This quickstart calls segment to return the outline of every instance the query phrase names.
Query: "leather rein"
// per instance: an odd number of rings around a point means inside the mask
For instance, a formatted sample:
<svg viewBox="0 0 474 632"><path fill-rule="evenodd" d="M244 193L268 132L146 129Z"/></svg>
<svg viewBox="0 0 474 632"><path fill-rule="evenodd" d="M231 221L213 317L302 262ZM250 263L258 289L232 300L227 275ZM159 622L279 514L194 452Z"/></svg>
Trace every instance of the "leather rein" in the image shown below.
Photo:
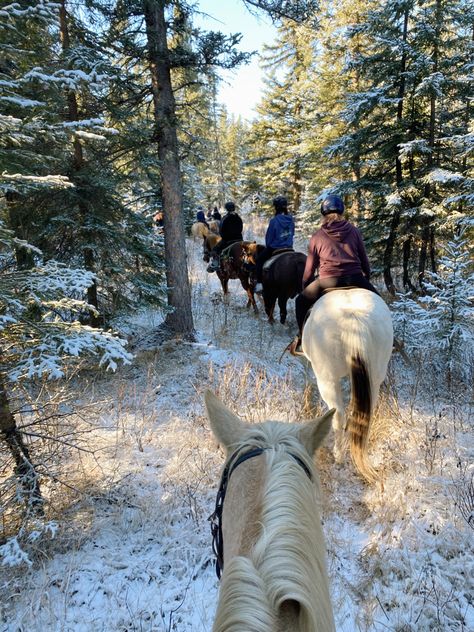
<svg viewBox="0 0 474 632"><path fill-rule="evenodd" d="M216 498L215 509L213 513L208 519L211 523L212 549L215 556L215 565L217 577L221 578L224 566L224 548L222 528L222 523L224 503L228 485L231 475L238 466L249 459L260 455L269 448L256 447L240 454L240 448L232 454L225 467L222 474L219 487ZM292 458L298 463L310 480L312 480L312 475L310 470L301 458L294 454L289 453Z"/></svg>

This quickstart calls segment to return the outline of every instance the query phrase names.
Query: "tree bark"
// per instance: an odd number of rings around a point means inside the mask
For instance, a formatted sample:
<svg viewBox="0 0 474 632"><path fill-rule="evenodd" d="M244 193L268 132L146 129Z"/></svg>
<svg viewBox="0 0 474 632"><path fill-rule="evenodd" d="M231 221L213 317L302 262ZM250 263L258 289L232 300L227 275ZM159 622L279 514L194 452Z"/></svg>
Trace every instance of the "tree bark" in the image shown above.
<svg viewBox="0 0 474 632"><path fill-rule="evenodd" d="M6 444L15 462L15 473L24 492L27 507L37 514L43 514L43 500L37 474L31 461L28 449L24 442L21 434L17 427L15 417L11 412L7 393L3 378L0 375L0 436Z"/></svg>
<svg viewBox="0 0 474 632"><path fill-rule="evenodd" d="M60 21L60 37L63 52L67 52L70 47L70 38L67 17L66 0L61 0L59 15ZM78 138L74 138L73 145L74 154L73 167L76 174L79 174L84 167L84 156L81 142ZM77 121L79 118L79 110L77 97L75 92L72 90L67 95L68 112L67 115L67 121ZM95 256L92 248L86 246L83 251L84 268L94 273L96 269ZM95 282L87 289L87 297L88 303L98 311L99 306L98 301L98 294L97 283ZM78 204L85 236L85 242L89 241L88 231L84 229L87 219L88 211L87 206L80 196ZM98 315L92 313L89 318L90 324L94 327L99 327L102 323Z"/></svg>
<svg viewBox="0 0 474 632"><path fill-rule="evenodd" d="M168 305L174 310L166 317L166 324L175 334L193 338L194 329L191 305L191 292L188 275L183 210L182 188L176 127L177 123L175 109L175 101L171 81L169 54L167 42L167 28L165 20L165 0L143 0L143 11L146 27L147 45L154 106L155 132L160 162L163 209L164 243L165 249L166 274L168 289Z"/></svg>
<svg viewBox="0 0 474 632"><path fill-rule="evenodd" d="M430 248L430 244L434 244L434 227L431 223L430 219L426 218L423 222L421 237L421 244L418 271L418 282L422 288L428 254L428 248ZM437 98L435 92L433 91L430 98L430 114L428 138L428 144L430 148L427 160L427 171L430 172L435 164L435 138L437 107ZM442 5L441 0L437 0L435 17L436 21L434 46L433 47L433 74L438 72L439 63L439 43L441 32L442 10ZM425 186L424 193L425 200L429 200L431 196L435 193L436 187L428 182Z"/></svg>
<svg viewBox="0 0 474 632"><path fill-rule="evenodd" d="M394 249L401 216L401 207L396 207L393 213L390 229L385 248L383 259L383 265L384 281L388 291L394 295L396 290L391 271ZM400 129L403 119L403 113L406 81L405 76L407 59L406 46L408 32L409 12L409 7L407 6L404 13L403 33L402 37L403 49L400 66L400 79L398 92L397 117L397 123ZM398 148L395 160L397 190L400 191L403 180L402 162L401 164Z"/></svg>

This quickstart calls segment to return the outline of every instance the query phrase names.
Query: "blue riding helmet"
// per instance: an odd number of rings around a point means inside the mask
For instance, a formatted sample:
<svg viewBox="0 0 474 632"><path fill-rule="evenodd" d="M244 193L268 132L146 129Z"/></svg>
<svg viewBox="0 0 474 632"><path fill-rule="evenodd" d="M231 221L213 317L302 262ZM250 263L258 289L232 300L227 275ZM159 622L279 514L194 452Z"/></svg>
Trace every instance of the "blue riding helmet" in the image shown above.
<svg viewBox="0 0 474 632"><path fill-rule="evenodd" d="M344 210L344 205L343 201L340 196L334 195L330 195L321 203L321 215L325 216L331 213L343 214Z"/></svg>

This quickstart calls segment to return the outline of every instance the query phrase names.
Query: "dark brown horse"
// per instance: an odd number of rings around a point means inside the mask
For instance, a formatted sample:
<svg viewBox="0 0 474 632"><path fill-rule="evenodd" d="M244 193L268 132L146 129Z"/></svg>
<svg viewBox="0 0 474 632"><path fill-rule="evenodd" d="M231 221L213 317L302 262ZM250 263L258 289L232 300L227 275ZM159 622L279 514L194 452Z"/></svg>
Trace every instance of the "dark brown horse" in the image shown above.
<svg viewBox="0 0 474 632"><path fill-rule="evenodd" d="M284 325L287 315L287 302L289 298L293 298L302 290L302 280L306 259L306 255L302 253L290 251L273 257L264 265L262 282L263 288L263 296L265 309L269 322L274 323L274 317L273 317L276 301L278 300L280 315L280 322Z"/></svg>
<svg viewBox="0 0 474 632"><path fill-rule="evenodd" d="M254 242L247 242L243 241L234 243L223 251L220 260L220 267L217 271L217 275L220 279L224 295L228 295L228 281L231 279L240 279L243 288L246 292L248 297L247 308L252 306L255 313L259 313L254 296L255 282L251 274L251 269L255 268L256 257L264 247Z"/></svg>

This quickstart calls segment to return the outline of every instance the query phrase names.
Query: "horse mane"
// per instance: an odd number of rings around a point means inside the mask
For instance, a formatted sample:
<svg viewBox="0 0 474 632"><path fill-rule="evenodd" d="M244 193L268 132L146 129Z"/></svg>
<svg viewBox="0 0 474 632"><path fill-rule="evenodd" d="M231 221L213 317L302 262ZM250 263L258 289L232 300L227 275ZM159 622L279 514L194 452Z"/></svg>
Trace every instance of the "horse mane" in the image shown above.
<svg viewBox="0 0 474 632"><path fill-rule="evenodd" d="M261 533L248 558L237 556L230 560L223 577L214 632L241 632L245 630L257 630L263 632L290 630L309 632L334 630L325 559L326 552L320 521L319 482L310 458L297 437L298 429L282 423L270 422L260 426L254 426L242 447L243 451L253 447L264 447L267 464L267 474L262 500ZM276 613L281 613L289 611L292 626L278 627L278 621L282 622ZM312 481L292 455L301 460L312 474Z"/></svg>

